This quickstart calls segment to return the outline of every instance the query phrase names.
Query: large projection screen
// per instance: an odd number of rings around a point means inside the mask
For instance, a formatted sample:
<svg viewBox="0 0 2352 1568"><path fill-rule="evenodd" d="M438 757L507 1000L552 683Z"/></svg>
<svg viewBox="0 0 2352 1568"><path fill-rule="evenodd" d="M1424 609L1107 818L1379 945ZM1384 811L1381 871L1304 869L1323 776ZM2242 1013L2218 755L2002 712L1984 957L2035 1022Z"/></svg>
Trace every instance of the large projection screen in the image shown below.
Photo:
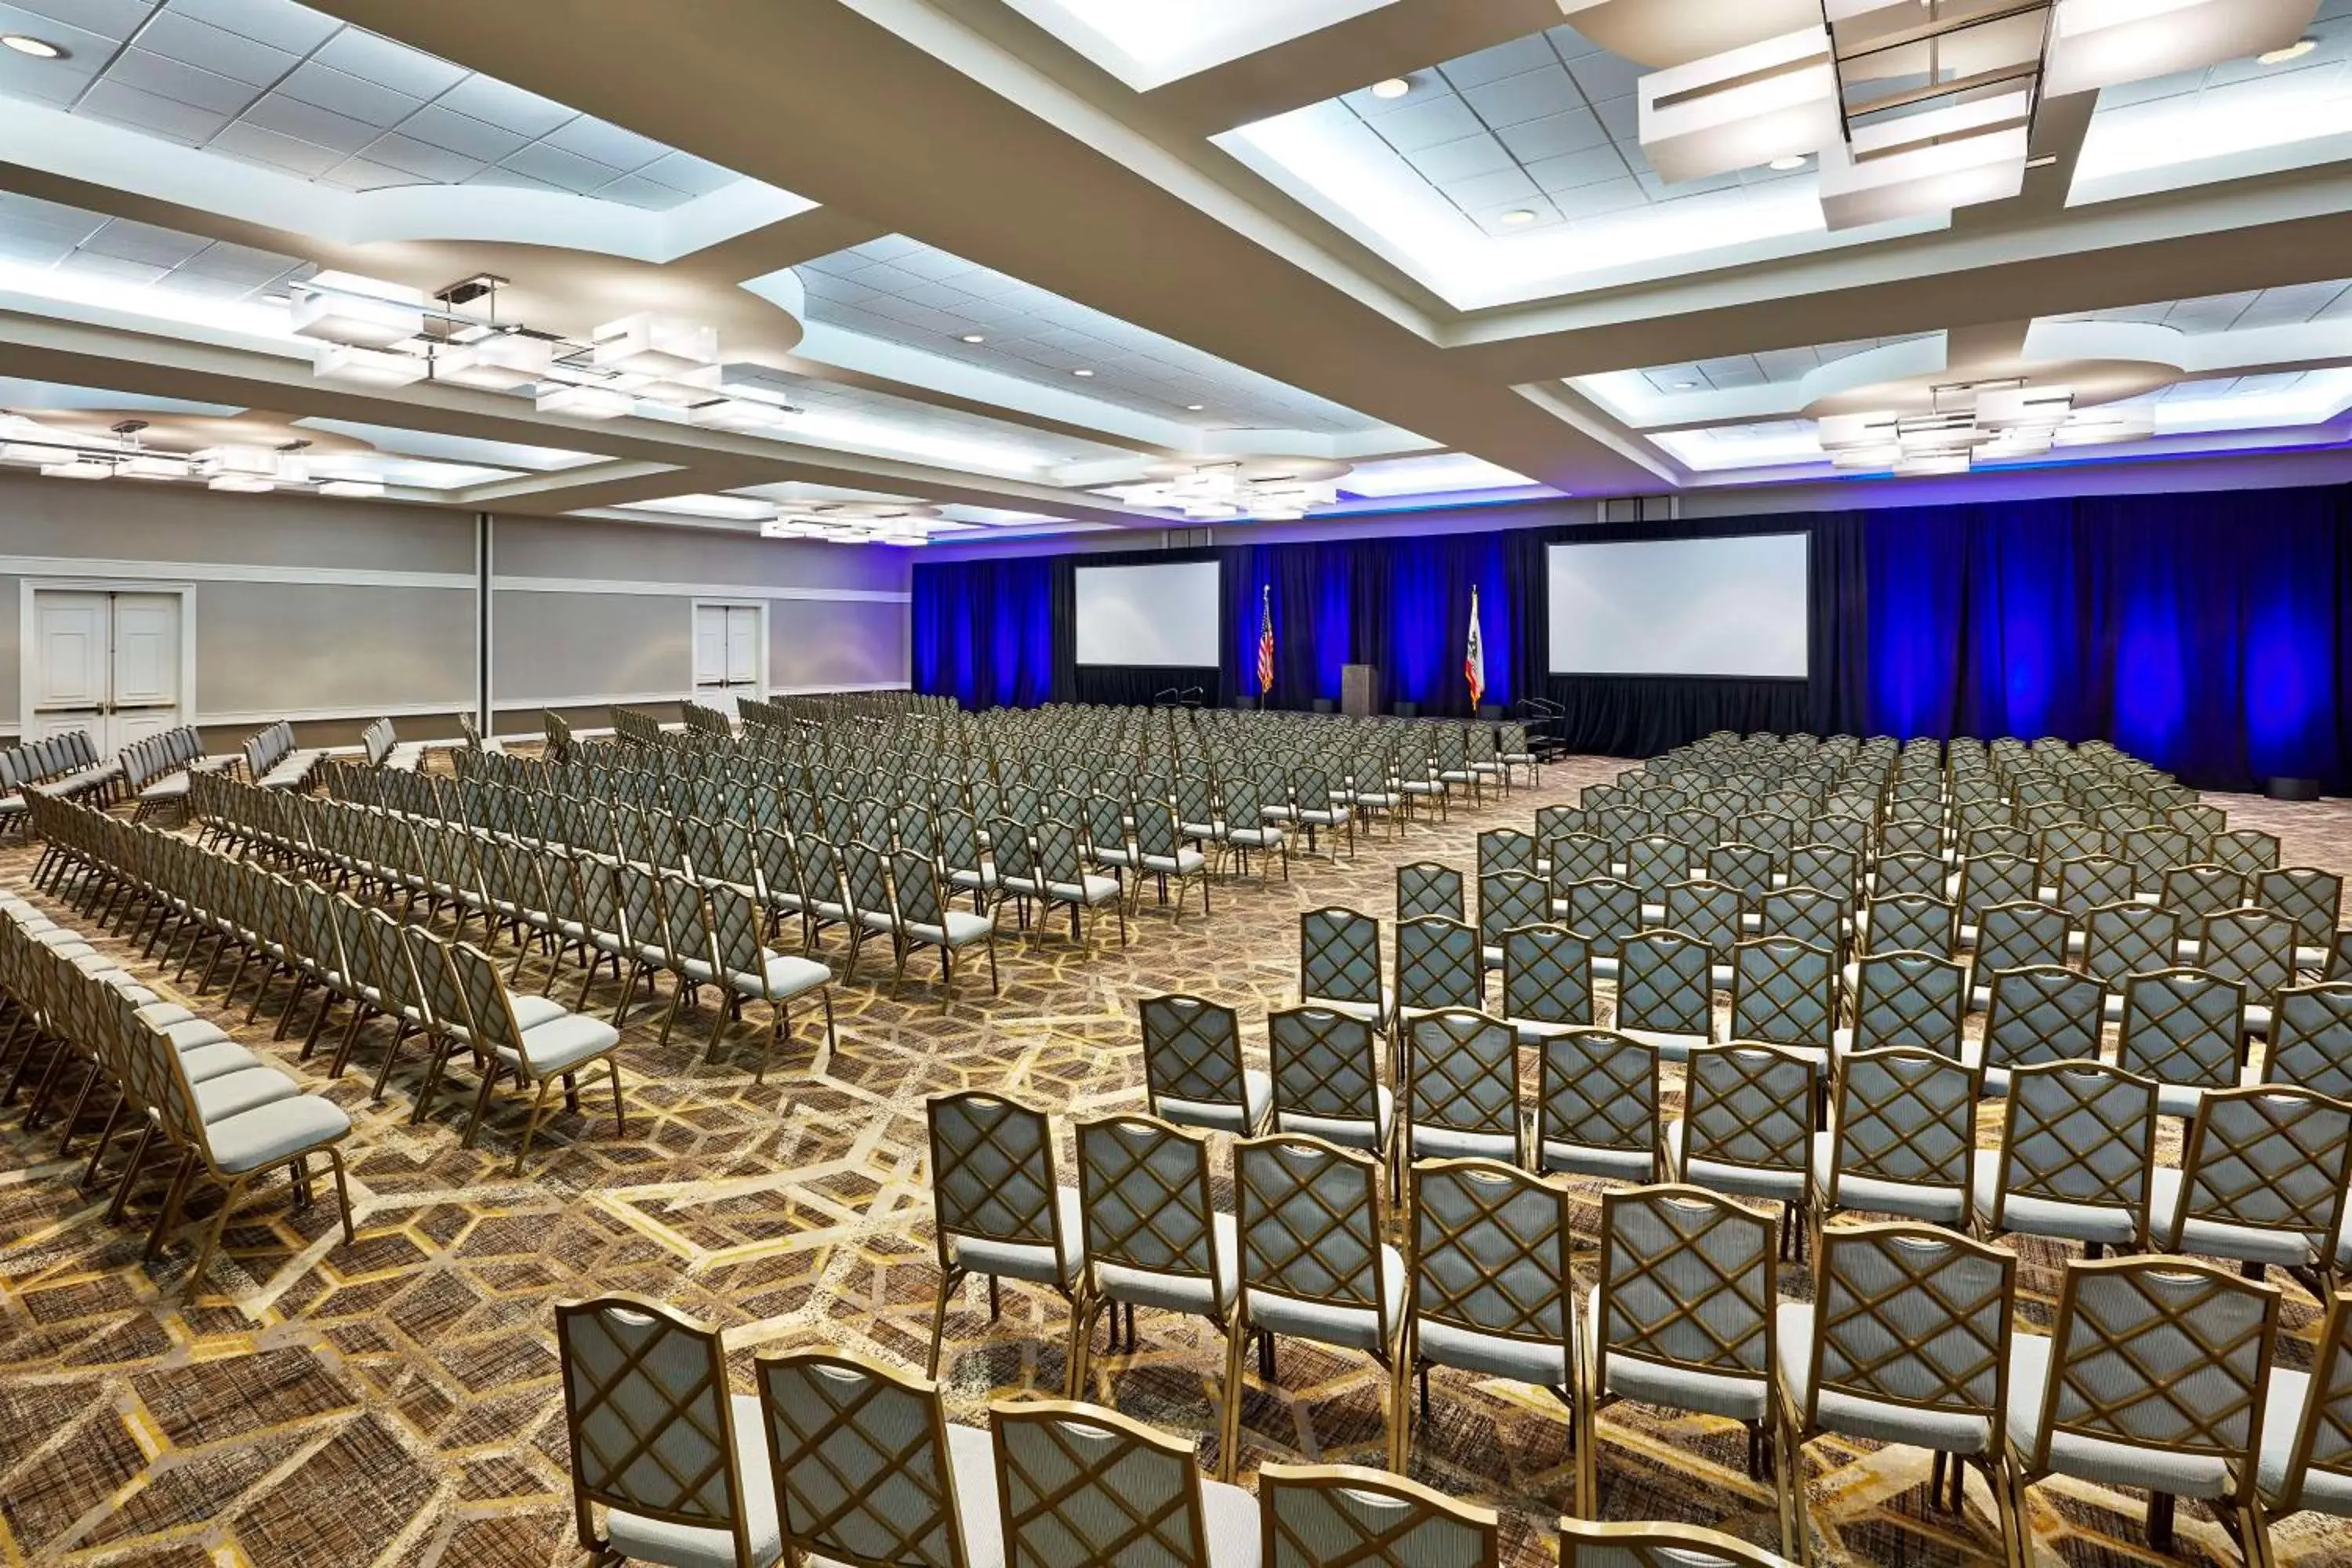
<svg viewBox="0 0 2352 1568"><path fill-rule="evenodd" d="M1075 662L1080 665L1215 667L1219 664L1220 567L1216 561L1075 568Z"/></svg>
<svg viewBox="0 0 2352 1568"><path fill-rule="evenodd" d="M1551 545L1548 551L1549 669L1554 674L1803 679L1808 676L1809 535L1793 533L1690 540Z"/></svg>

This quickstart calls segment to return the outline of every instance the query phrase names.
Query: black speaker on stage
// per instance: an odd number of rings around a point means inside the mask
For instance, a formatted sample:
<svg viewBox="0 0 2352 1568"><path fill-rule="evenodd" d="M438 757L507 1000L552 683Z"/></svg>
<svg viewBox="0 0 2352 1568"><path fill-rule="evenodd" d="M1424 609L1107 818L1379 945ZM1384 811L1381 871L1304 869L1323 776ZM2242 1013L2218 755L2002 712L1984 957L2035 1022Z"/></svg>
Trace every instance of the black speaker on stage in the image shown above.
<svg viewBox="0 0 2352 1568"><path fill-rule="evenodd" d="M2321 795L2320 781L2308 778L2270 777L2264 780L2263 792L2267 797L2280 801L2306 802L2318 800Z"/></svg>

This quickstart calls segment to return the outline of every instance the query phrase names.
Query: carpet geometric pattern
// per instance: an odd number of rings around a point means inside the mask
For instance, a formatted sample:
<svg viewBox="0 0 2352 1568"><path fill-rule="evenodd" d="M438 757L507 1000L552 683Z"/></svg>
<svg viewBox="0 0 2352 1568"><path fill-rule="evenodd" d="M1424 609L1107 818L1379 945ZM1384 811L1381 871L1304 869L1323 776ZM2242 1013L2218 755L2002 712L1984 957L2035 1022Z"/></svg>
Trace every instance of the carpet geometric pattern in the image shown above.
<svg viewBox="0 0 2352 1568"><path fill-rule="evenodd" d="M1262 1059L1264 1014L1294 1000L1298 913L1332 903L1392 915L1394 867L1424 857L1472 867L1478 828L1517 824L1625 764L1580 758L1452 823L1360 838L1353 858L1295 859L1289 880L1220 880L1206 921L1193 909L1180 926L1147 899L1125 950L1106 918L1089 952L1058 928L1032 951L1006 927L1000 997L969 964L951 1012L929 983L889 997L887 952L835 987L840 1042L827 1053L814 1008L759 1088L751 1029L706 1063L707 1005L657 1049L660 1007L638 1007L621 1051L629 1128L620 1136L600 1095L546 1124L520 1180L508 1173L525 1102L502 1099L471 1152L457 1144L469 1092L444 1093L425 1126L406 1124L417 1071L397 1068L383 1106L367 1090L389 1027L372 1021L340 1081L270 1038L284 985L242 1026L253 984L193 999L118 941L98 945L349 1110L357 1246L342 1247L329 1190L308 1213L292 1213L282 1176L258 1186L239 1212L199 1302L183 1301L194 1233L143 1267L144 1205L112 1227L50 1127L27 1137L15 1110L0 1121L0 1563L179 1568L569 1568L586 1560L574 1541L551 1304L614 1289L645 1293L726 1328L739 1391L761 1347L837 1344L920 1370L936 1276L926 1173L925 1097L971 1086L1012 1092L1053 1110L1067 1181L1072 1116L1143 1106L1137 999L1182 990L1239 1008L1252 1055ZM1541 1392L1442 1371L1413 1464L1420 1479L1504 1510L1510 1563L1545 1563L1573 1471L1565 1412ZM1805 1465L1819 1558L1827 1563L1958 1564L1993 1557L1998 1539L1979 1477L1958 1517L1929 1508L1926 1454L1822 1438ZM1700 1521L1769 1544L1778 1536L1769 1485L1748 1480L1739 1427L1622 1404L1602 1416L1605 1517ZM1243 1406L1242 1479L1266 1459L1381 1463L1385 1376L1368 1358L1285 1341L1275 1388L1250 1380ZM1066 1317L1058 1298L1009 1283L995 1323L975 1283L950 1315L942 1375L953 1420L980 1421L990 1399L1060 1390ZM1204 1464L1214 1463L1223 1346L1206 1323L1146 1311L1136 1353L1096 1358L1090 1396L1195 1441ZM2147 1562L2138 1495L2059 1480L2035 1488L2031 1526L2042 1561L2078 1565ZM2279 832L2285 862L2352 872L2352 802L2294 805L2218 796L2236 825ZM2342 1525L2307 1515L2278 1529L2284 1563L2352 1564ZM2183 1504L2174 1560L2237 1563L2236 1551L2199 1507ZM2057 1252L2022 1242L2025 1313L2045 1326L2055 1297ZM2318 1306L2290 1282L2281 1365L2307 1365ZM22 889L35 849L0 849L0 882ZM1578 1219L1590 1243L1598 1189L1578 1187ZM605 978L591 1001L609 1016L616 988ZM36 894L67 925L76 910Z"/></svg>

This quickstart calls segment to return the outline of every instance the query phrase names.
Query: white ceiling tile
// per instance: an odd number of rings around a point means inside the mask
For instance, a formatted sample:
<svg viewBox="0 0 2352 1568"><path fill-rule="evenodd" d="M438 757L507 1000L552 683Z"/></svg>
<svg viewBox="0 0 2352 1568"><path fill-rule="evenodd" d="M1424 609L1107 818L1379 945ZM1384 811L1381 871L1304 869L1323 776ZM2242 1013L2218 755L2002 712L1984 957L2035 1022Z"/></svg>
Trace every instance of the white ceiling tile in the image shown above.
<svg viewBox="0 0 2352 1568"><path fill-rule="evenodd" d="M100 119L147 131L190 146L200 146L227 123L227 117L101 79L93 84L82 99L78 110Z"/></svg>
<svg viewBox="0 0 2352 1568"><path fill-rule="evenodd" d="M1638 183L1630 177L1601 182L1551 193L1554 201L1568 218L1593 216L1645 205L1647 200Z"/></svg>
<svg viewBox="0 0 2352 1568"><path fill-rule="evenodd" d="M1568 69L1587 100L1595 103L1610 99L1631 96L1637 91L1639 80L1646 68L1631 60L1605 52L1597 52L1569 63Z"/></svg>
<svg viewBox="0 0 2352 1568"><path fill-rule="evenodd" d="M623 176L593 193L597 199L616 203L646 211L660 212L672 210L693 200L689 194L630 174Z"/></svg>
<svg viewBox="0 0 2352 1568"><path fill-rule="evenodd" d="M973 264L950 253L933 248L903 255L894 264L903 270L926 280L938 280L960 277L979 270Z"/></svg>
<svg viewBox="0 0 2352 1568"><path fill-rule="evenodd" d="M541 143L533 143L500 161L503 165L559 187L585 195L618 177L621 171Z"/></svg>
<svg viewBox="0 0 2352 1568"><path fill-rule="evenodd" d="M1524 163L1562 155L1607 143L1610 135L1591 110L1580 106L1571 110L1498 130L1496 136L1513 155Z"/></svg>
<svg viewBox="0 0 2352 1568"><path fill-rule="evenodd" d="M263 129L311 142L347 154L355 153L381 132L374 125L280 94L268 94L246 111L242 119Z"/></svg>
<svg viewBox="0 0 2352 1568"><path fill-rule="evenodd" d="M119 41L129 37L152 12L154 0L19 0L17 7Z"/></svg>
<svg viewBox="0 0 2352 1568"><path fill-rule="evenodd" d="M855 253L874 260L889 261L902 256L922 252L930 248L919 241L904 235L892 234L877 237L853 247Z"/></svg>
<svg viewBox="0 0 2352 1568"><path fill-rule="evenodd" d="M234 117L257 96L260 89L248 83L134 47L122 50L106 70L105 79L223 115Z"/></svg>
<svg viewBox="0 0 2352 1568"><path fill-rule="evenodd" d="M0 33L21 33L50 43L68 52L67 59L37 63L64 66L85 73L97 70L113 52L119 39L108 32L78 26L69 20L25 9L12 4L0 4Z"/></svg>
<svg viewBox="0 0 2352 1568"><path fill-rule="evenodd" d="M137 284L152 284L164 276L168 268L155 264L108 256L85 250L78 250L57 264L60 271Z"/></svg>
<svg viewBox="0 0 2352 1568"><path fill-rule="evenodd" d="M1458 98L1448 96L1383 117L1373 123L1373 128L1400 153L1409 153L1478 132L1485 127Z"/></svg>
<svg viewBox="0 0 2352 1568"><path fill-rule="evenodd" d="M1538 187L1520 168L1514 166L1501 171L1443 184L1441 187L1448 197L1465 210L1531 198L1538 194Z"/></svg>
<svg viewBox="0 0 2352 1568"><path fill-rule="evenodd" d="M158 13L140 36L139 47L257 87L271 84L299 62L297 55L202 22L172 9Z"/></svg>
<svg viewBox="0 0 2352 1568"><path fill-rule="evenodd" d="M289 0L169 0L169 9L302 56L320 47L343 26L339 20Z"/></svg>
<svg viewBox="0 0 2352 1568"><path fill-rule="evenodd" d="M1607 144L1570 154L1528 163L1527 173L1539 187L1549 192L1559 192L1610 180L1622 180L1630 177L1622 158L1613 146Z"/></svg>
<svg viewBox="0 0 2352 1568"><path fill-rule="evenodd" d="M915 273L902 269L892 262L877 260L855 274L858 281L869 288L885 293L895 294L918 285L925 280Z"/></svg>
<svg viewBox="0 0 2352 1568"><path fill-rule="evenodd" d="M435 184L458 184L485 166L486 160L473 158L393 132L376 139L362 150L362 158Z"/></svg>
<svg viewBox="0 0 2352 1568"><path fill-rule="evenodd" d="M424 100L337 70L313 58L293 69L273 93L285 95L380 128L394 127L421 108Z"/></svg>
<svg viewBox="0 0 2352 1568"><path fill-rule="evenodd" d="M226 127L207 145L209 149L316 180L341 161L343 153L263 128L245 120Z"/></svg>
<svg viewBox="0 0 2352 1568"><path fill-rule="evenodd" d="M33 226L75 230L83 234L93 232L107 220L102 216L68 205L10 192L0 192L0 226L19 227Z"/></svg>
<svg viewBox="0 0 2352 1568"><path fill-rule="evenodd" d="M1626 97L1592 101L1591 107L1612 139L1622 145L1639 147L1638 104L1634 97Z"/></svg>
<svg viewBox="0 0 2352 1568"><path fill-rule="evenodd" d="M97 60L89 60L90 69L80 68L85 62L79 59L37 60L11 50L0 49L0 94L63 108L70 107L92 78Z"/></svg>
<svg viewBox="0 0 2352 1568"><path fill-rule="evenodd" d="M551 132L544 139L549 146L624 171L636 171L659 159L667 150L662 144L584 113Z"/></svg>
<svg viewBox="0 0 2352 1568"><path fill-rule="evenodd" d="M425 105L397 124L399 133L479 162L494 162L519 150L530 140L517 133L455 111L438 103Z"/></svg>
<svg viewBox="0 0 2352 1568"><path fill-rule="evenodd" d="M72 243L46 234L16 232L0 226L0 261L29 266L47 266L54 264L73 250Z"/></svg>
<svg viewBox="0 0 2352 1568"><path fill-rule="evenodd" d="M938 309L960 311L963 306L975 302L975 297L951 284L938 282L926 282L903 291L900 297L916 303Z"/></svg>
<svg viewBox="0 0 2352 1568"><path fill-rule="evenodd" d="M344 161L322 177L321 183L353 191L362 191L413 185L420 183L415 175L370 162L362 158L354 157Z"/></svg>
<svg viewBox="0 0 2352 1568"><path fill-rule="evenodd" d="M449 89L469 74L463 67L358 27L348 27L330 39L313 58L335 69L415 98L429 100Z"/></svg>
<svg viewBox="0 0 2352 1568"><path fill-rule="evenodd" d="M1633 171L1644 190L1653 199L1662 201L1677 199L1735 188L1744 188L1737 172L1704 176L1675 182L1669 182L1645 169Z"/></svg>
<svg viewBox="0 0 2352 1568"><path fill-rule="evenodd" d="M575 116L577 111L487 76L470 75L443 94L437 102L450 110L529 137L542 136Z"/></svg>
<svg viewBox="0 0 2352 1568"><path fill-rule="evenodd" d="M493 164L486 167L463 183L469 185L483 185L522 190L557 191L564 188L531 177L519 171Z"/></svg>
<svg viewBox="0 0 2352 1568"><path fill-rule="evenodd" d="M1439 145L1407 155L1406 161L1432 184L1440 185L1506 169L1517 171L1518 163L1493 135L1482 134Z"/></svg>
<svg viewBox="0 0 2352 1568"><path fill-rule="evenodd" d="M1583 56L1601 52L1600 47L1590 40L1570 24L1559 23L1547 29L1544 36L1561 58L1571 62Z"/></svg>
<svg viewBox="0 0 2352 1568"><path fill-rule="evenodd" d="M1499 129L1540 120L1583 107L1583 101L1563 68L1556 61L1542 69L1529 71L1464 91L1464 100L1488 126Z"/></svg>
<svg viewBox="0 0 2352 1568"><path fill-rule="evenodd" d="M1459 90L1502 79L1542 67L1559 69L1559 60L1541 34L1532 34L1447 61L1440 68L1447 80Z"/></svg>
<svg viewBox="0 0 2352 1568"><path fill-rule="evenodd" d="M254 293L260 284L257 281L190 271L183 268L173 269L157 281L156 287L172 293L194 298L223 300L240 299Z"/></svg>
<svg viewBox="0 0 2352 1568"><path fill-rule="evenodd" d="M131 220L117 219L105 225L84 242L82 248L101 255L169 267L178 265L194 256L211 242L202 237Z"/></svg>
<svg viewBox="0 0 2352 1568"><path fill-rule="evenodd" d="M642 177L685 192L693 197L710 195L738 182L741 176L717 164L684 152L673 150L635 172Z"/></svg>
<svg viewBox="0 0 2352 1568"><path fill-rule="evenodd" d="M184 263L177 270L228 279L249 279L259 282L275 278L297 264L297 258L271 251L223 241L210 244Z"/></svg>

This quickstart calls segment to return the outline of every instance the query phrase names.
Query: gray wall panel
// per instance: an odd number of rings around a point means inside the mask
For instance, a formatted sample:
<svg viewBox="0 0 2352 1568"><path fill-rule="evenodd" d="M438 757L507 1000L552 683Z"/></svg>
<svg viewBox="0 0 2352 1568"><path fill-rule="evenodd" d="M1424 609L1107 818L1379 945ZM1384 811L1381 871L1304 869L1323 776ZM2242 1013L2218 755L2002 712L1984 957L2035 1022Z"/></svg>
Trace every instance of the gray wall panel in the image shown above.
<svg viewBox="0 0 2352 1568"><path fill-rule="evenodd" d="M464 704L473 686L473 596L465 590L202 582L196 588L196 691L199 714L291 712L433 703Z"/></svg>
<svg viewBox="0 0 2352 1568"><path fill-rule="evenodd" d="M493 640L497 704L539 705L551 700L656 692L684 694L691 682L691 618L689 599L651 595L500 591L494 597Z"/></svg>

